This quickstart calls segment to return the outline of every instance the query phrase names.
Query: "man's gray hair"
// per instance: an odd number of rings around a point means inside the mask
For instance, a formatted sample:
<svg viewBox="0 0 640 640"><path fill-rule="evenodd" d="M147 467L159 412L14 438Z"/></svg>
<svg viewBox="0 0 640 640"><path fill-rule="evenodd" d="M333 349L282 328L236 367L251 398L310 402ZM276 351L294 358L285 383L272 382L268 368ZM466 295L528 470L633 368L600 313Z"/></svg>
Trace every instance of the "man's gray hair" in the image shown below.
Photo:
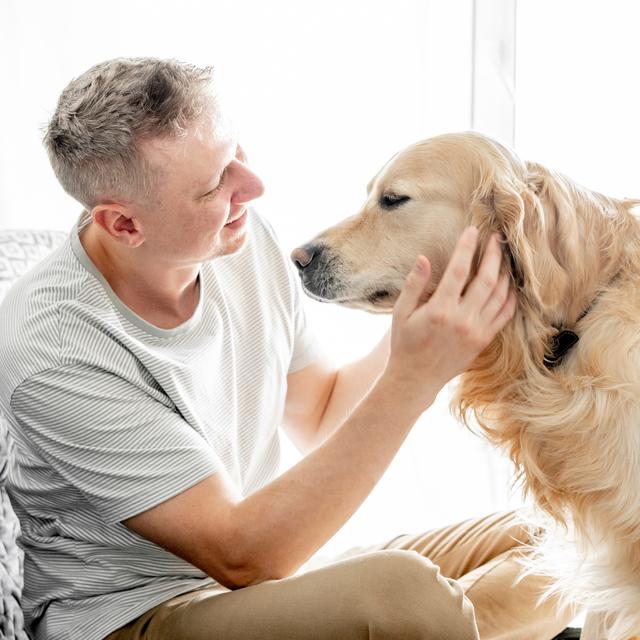
<svg viewBox="0 0 640 640"><path fill-rule="evenodd" d="M201 68L174 60L164 60L152 58L118 58L97 64L69 83L61 94L54 114L45 130L44 141L54 172L65 191L89 210L106 199L142 200L153 203L158 173L144 158L138 143L152 138L183 135L188 125L197 120L213 99L211 88L212 67Z"/></svg>

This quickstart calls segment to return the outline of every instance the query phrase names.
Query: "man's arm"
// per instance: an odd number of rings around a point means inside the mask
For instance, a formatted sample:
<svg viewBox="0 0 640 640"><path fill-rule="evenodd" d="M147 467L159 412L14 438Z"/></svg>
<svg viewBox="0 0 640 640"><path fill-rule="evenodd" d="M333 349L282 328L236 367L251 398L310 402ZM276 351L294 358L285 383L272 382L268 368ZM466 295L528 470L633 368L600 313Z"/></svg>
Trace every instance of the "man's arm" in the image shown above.
<svg viewBox="0 0 640 640"><path fill-rule="evenodd" d="M416 402L402 402L394 391L395 383L392 379L379 383L335 434L296 465L257 492L242 498L224 472L220 471L173 498L123 523L133 531L188 561L227 587L232 589L290 576L345 523L374 487L393 458L421 411Z"/></svg>
<svg viewBox="0 0 640 640"><path fill-rule="evenodd" d="M223 472L219 472L157 506L124 521L125 526L188 561L231 589L291 575L351 517L383 474L420 414L432 403L437 393L447 381L465 369L513 315L516 297L508 294L508 277L498 278L500 252L497 240L492 241L478 272L462 296L476 245L477 232L464 232L442 281L429 302L420 306L419 298L429 279L430 264L422 256L409 276L394 308L389 358L382 375L346 421L324 443L282 475L249 496L241 497Z"/></svg>
<svg viewBox="0 0 640 640"><path fill-rule="evenodd" d="M286 401L283 422L283 429L302 454L306 454L312 451L329 437L348 417L370 389L382 373L387 362L391 332L389 330L370 353L360 360L348 364L339 369L334 369L327 360L322 359L288 376Z"/></svg>

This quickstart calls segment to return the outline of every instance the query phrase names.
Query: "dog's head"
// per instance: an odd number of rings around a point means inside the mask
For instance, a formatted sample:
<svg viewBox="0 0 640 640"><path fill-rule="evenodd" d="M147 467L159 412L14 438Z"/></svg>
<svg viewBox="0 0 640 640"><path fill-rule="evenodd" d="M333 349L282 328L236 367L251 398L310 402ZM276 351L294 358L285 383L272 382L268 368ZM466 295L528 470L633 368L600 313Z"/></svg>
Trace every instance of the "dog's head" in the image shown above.
<svg viewBox="0 0 640 640"><path fill-rule="evenodd" d="M541 166L523 162L507 148L481 134L469 132L439 136L417 143L394 156L369 183L367 199L357 214L326 230L291 254L299 270L303 288L313 298L373 312L390 312L418 253L425 255L431 263L432 277L424 295L425 300L435 290L459 236L466 225L473 224L481 230L478 257L493 231L501 231L505 237L503 268L509 271L521 294L542 310L556 309L566 296L568 285L567 268L573 262L578 240L577 224L566 188Z"/></svg>

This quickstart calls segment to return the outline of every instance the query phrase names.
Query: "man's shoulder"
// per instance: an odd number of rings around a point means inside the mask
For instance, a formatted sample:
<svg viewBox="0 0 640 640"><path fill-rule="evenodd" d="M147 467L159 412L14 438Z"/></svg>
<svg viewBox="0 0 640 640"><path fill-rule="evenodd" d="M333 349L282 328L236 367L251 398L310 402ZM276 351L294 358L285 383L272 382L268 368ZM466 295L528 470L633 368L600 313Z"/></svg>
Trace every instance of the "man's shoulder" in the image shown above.
<svg viewBox="0 0 640 640"><path fill-rule="evenodd" d="M78 264L67 240L53 252L20 277L9 290L0 304L0 366L3 372L2 392L15 388L24 379L40 371L58 366L60 362L60 335L61 319L77 306L90 287L88 275ZM5 392L1 396L6 399Z"/></svg>

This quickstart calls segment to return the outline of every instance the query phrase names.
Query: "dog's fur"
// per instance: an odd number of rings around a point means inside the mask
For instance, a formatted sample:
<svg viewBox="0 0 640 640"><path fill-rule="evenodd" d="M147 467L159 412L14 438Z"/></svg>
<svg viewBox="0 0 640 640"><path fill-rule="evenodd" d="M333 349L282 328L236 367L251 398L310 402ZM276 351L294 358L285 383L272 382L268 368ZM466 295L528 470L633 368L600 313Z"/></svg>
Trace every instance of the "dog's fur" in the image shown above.
<svg viewBox="0 0 640 640"><path fill-rule="evenodd" d="M640 632L640 223L632 210L640 201L614 199L589 190L538 164L524 161L500 144L475 132L440 136L416 144L393 157L370 183L368 197L361 212L319 235L302 249L315 259L300 273L304 287L312 297L375 312L389 312L418 253L429 257L433 276L424 298L434 291L463 227L473 223L480 229L480 248L474 266L492 232L500 231L505 235L503 269L510 273L519 300L515 317L461 377L452 405L455 412L466 421L472 414L492 441L504 447L520 472L525 487L546 514L565 527L561 537L548 533L538 546L533 568L555 577L555 589L565 600L607 613L607 639L624 640ZM559 327L575 330L580 340L556 368L548 369L542 362ZM408 196L408 200L394 205L392 196Z"/></svg>

